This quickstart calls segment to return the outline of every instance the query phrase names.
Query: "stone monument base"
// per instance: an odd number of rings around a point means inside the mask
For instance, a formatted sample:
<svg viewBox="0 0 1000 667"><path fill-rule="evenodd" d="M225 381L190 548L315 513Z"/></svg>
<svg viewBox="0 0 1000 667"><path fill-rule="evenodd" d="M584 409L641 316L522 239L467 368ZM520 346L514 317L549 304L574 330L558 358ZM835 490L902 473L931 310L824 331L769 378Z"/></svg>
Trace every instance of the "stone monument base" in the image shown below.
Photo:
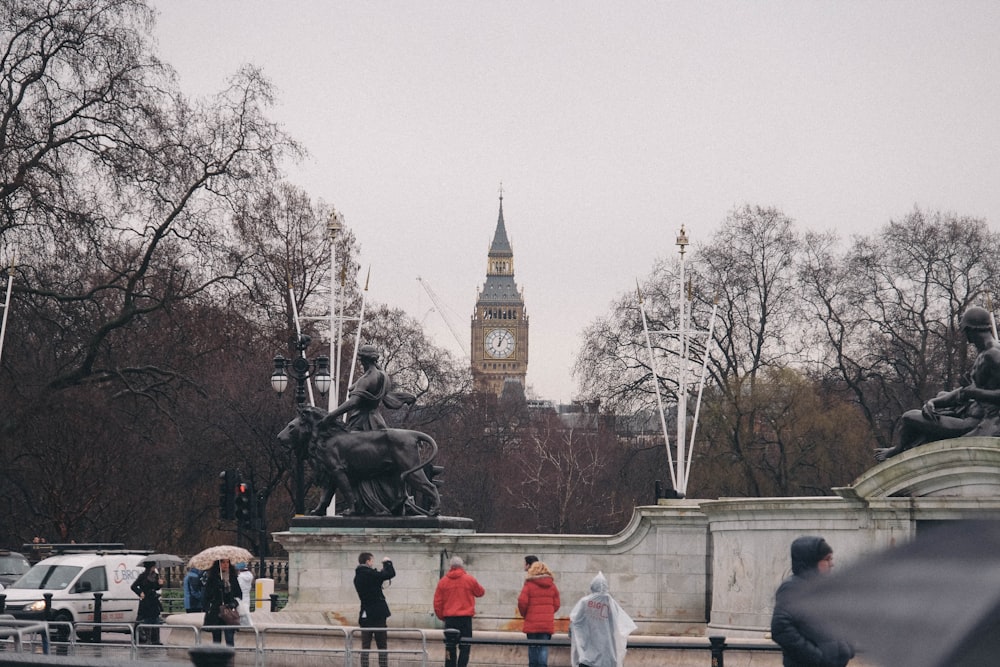
<svg viewBox="0 0 1000 667"><path fill-rule="evenodd" d="M304 529L310 532L325 528L346 529L403 529L423 531L428 530L466 530L475 532L473 519L462 517L436 516L312 516L297 515L290 521L291 532L299 532L295 529Z"/></svg>

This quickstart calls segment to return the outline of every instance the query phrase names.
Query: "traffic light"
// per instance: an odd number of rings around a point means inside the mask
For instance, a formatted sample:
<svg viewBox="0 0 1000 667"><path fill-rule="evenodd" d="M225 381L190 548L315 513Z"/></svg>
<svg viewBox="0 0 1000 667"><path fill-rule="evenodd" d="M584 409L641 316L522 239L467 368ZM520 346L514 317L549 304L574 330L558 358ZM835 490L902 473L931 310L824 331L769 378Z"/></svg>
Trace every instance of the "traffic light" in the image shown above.
<svg viewBox="0 0 1000 667"><path fill-rule="evenodd" d="M245 529L251 529L253 526L254 510L254 498L251 486L248 482L241 482L236 485L235 502L235 518L239 526Z"/></svg>
<svg viewBox="0 0 1000 667"><path fill-rule="evenodd" d="M225 520L232 520L235 516L235 496L236 486L238 482L238 471L230 469L220 473L219 499L220 519Z"/></svg>

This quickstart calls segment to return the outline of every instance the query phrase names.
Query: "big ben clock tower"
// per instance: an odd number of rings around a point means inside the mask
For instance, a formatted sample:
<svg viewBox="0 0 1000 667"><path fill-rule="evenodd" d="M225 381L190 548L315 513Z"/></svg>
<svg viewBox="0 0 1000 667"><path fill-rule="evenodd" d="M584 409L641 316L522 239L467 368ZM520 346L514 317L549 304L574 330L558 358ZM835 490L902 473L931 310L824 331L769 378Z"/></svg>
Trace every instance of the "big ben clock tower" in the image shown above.
<svg viewBox="0 0 1000 667"><path fill-rule="evenodd" d="M475 390L501 395L505 382L515 381L524 389L528 360L528 320L522 294L518 289L514 279L513 252L506 233L502 204L503 198L501 189L498 221L488 256L486 280L478 295L471 321L471 367Z"/></svg>

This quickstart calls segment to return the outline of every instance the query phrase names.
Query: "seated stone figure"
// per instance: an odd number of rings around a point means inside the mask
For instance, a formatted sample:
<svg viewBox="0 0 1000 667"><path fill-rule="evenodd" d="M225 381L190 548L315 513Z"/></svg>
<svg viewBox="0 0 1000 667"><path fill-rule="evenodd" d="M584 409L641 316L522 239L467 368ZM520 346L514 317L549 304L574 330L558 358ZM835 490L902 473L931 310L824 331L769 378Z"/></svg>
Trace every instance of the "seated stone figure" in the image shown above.
<svg viewBox="0 0 1000 667"><path fill-rule="evenodd" d="M979 307L970 307L961 315L960 326L968 341L977 348L978 354L974 362L970 384L950 391L940 393L918 409L908 410L902 417L898 443L894 447L876 449L876 459L882 461L919 445L939 440L967 436L1000 436L1000 347L993 336L989 312Z"/></svg>

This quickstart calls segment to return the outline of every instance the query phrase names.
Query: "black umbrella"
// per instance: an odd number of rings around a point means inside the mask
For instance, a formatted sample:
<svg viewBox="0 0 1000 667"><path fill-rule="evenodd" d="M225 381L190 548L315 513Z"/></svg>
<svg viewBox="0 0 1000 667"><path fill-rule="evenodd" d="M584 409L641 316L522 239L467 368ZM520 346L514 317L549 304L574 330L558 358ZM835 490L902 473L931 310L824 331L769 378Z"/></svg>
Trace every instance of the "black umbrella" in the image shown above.
<svg viewBox="0 0 1000 667"><path fill-rule="evenodd" d="M151 562L155 563L158 568L165 568L183 565L185 560L175 555L163 553L154 553L145 557L142 562L143 564Z"/></svg>
<svg viewBox="0 0 1000 667"><path fill-rule="evenodd" d="M913 542L866 557L827 577L819 579L788 606L825 630L829 635L844 638L883 667L980 667L997 663L1000 652L1000 521L956 521L921 532Z"/></svg>

